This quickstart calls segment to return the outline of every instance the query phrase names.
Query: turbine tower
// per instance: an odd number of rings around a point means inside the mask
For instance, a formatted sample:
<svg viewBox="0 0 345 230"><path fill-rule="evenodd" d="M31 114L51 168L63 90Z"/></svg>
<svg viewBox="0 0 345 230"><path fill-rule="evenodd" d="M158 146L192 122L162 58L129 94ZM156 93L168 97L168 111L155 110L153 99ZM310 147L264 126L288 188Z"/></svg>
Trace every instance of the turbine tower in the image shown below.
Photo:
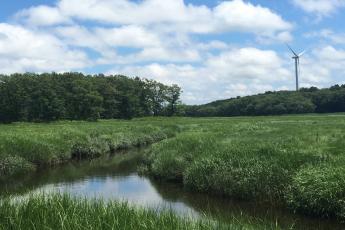
<svg viewBox="0 0 345 230"><path fill-rule="evenodd" d="M286 44L289 49L293 54L295 56L291 57L295 60L295 66L296 82L296 91L300 90L299 89L299 68L300 70L299 63L300 63L299 60L302 55L306 52L305 50L302 52L298 54L287 44Z"/></svg>

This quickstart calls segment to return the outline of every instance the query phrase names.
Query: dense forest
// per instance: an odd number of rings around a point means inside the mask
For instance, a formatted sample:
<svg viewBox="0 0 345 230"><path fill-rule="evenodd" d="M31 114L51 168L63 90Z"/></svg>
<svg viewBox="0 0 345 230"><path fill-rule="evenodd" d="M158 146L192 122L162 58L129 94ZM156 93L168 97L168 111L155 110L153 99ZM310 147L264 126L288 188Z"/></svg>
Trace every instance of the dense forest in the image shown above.
<svg viewBox="0 0 345 230"><path fill-rule="evenodd" d="M177 85L168 86L152 80L136 78L131 78L123 76L86 75L79 73L51 73L37 74L27 73L25 74L0 75L0 122L7 123L15 121L37 121L72 120L90 120L119 118L124 119L130 119L134 117L157 115L163 115L170 116L176 113L176 106L179 101L181 90Z"/></svg>
<svg viewBox="0 0 345 230"><path fill-rule="evenodd" d="M315 87L307 88L302 88L299 92L291 91L265 92L267 93L252 96L240 97L224 100L216 101L208 104L196 106L186 106L184 105L179 107L179 114L186 116L202 117L209 116L246 116L269 115L295 114L310 113L322 113L345 112L345 85L337 85L324 89L319 89Z"/></svg>

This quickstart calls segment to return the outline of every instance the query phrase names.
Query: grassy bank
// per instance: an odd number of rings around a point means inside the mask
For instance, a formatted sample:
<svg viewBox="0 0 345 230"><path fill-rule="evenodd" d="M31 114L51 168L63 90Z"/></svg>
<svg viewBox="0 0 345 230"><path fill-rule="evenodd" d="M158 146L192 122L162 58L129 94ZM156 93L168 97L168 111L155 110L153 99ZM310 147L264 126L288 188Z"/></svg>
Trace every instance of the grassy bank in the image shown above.
<svg viewBox="0 0 345 230"><path fill-rule="evenodd" d="M276 226L242 217L243 219L234 218L226 224L222 224L218 222L203 218L198 220L178 216L168 210L159 212L151 209L136 208L125 203L120 203L116 202L106 203L101 200L95 200L89 201L81 199L75 199L65 195L53 195L47 196L42 195L38 196L33 196L19 203L14 203L7 199L0 201L0 229L71 229L75 230L80 229L159 229L241 229L278 229Z"/></svg>
<svg viewBox="0 0 345 230"><path fill-rule="evenodd" d="M123 149L150 144L172 136L178 131L178 127L168 122L163 125L153 124L149 124L144 121L139 120L135 121L111 121L89 122L58 122L42 124L26 123L18 123L7 125L0 125L0 179L14 175L31 171L40 166L47 165L53 165L73 159L90 158L94 158Z"/></svg>
<svg viewBox="0 0 345 230"><path fill-rule="evenodd" d="M154 145L152 152L147 155L142 171L147 172L159 179L164 180L177 181L192 190L230 197L238 199L262 201L291 208L291 209L309 215L321 217L335 217L341 219L345 219L345 117L341 115L337 116L319 116L310 115L306 116L257 117L249 118L209 119L196 119L194 127L178 135L174 138L166 140Z"/></svg>

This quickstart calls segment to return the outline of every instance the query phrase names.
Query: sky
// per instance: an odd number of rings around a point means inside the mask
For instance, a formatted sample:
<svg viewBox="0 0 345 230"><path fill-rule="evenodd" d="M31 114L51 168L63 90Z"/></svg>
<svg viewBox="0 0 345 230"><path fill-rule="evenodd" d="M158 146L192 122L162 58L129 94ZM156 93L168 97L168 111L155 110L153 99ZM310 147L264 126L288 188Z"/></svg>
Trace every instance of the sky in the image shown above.
<svg viewBox="0 0 345 230"><path fill-rule="evenodd" d="M294 64L291 53L284 44L288 43L297 52L307 51L301 59L300 80L301 87L315 86L320 88L338 84L345 84L345 30L343 24L345 20L345 0L236 0L222 1L200 0L27 0L1 0L0 11L0 73L7 74L22 72L63 72L70 71L91 74L103 73L107 75L116 74L152 79L168 84L178 84L183 90L182 101L187 104L202 104L215 100L248 95L276 90L295 90Z"/></svg>

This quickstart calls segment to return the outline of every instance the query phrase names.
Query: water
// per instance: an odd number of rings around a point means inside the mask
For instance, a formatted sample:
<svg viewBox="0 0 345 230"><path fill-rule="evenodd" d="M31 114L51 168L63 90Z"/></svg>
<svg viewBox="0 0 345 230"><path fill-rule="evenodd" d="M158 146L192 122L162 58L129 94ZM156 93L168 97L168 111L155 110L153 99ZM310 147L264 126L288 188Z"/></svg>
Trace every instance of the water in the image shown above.
<svg viewBox="0 0 345 230"><path fill-rule="evenodd" d="M244 215L279 224L282 227L287 229L293 226L295 229L345 229L345 226L330 220L323 220L313 219L291 214L289 211L271 207L266 207L261 204L257 204L254 202L241 202L228 199L211 196L204 194L198 194L186 191L179 185L171 183L161 183L146 177L139 176L137 172L137 167L141 160L142 150L137 149L113 156L109 156L89 161L75 162L53 168L41 169L37 172L30 175L5 182L0 182L0 194L10 194L13 196L23 197L33 193L46 193L59 192L68 193L74 196L93 198L101 198L107 200L115 200L126 201L131 204L158 209L166 208L171 209L180 215L198 218L204 215L215 218L221 221L227 221L233 216L239 217Z"/></svg>

